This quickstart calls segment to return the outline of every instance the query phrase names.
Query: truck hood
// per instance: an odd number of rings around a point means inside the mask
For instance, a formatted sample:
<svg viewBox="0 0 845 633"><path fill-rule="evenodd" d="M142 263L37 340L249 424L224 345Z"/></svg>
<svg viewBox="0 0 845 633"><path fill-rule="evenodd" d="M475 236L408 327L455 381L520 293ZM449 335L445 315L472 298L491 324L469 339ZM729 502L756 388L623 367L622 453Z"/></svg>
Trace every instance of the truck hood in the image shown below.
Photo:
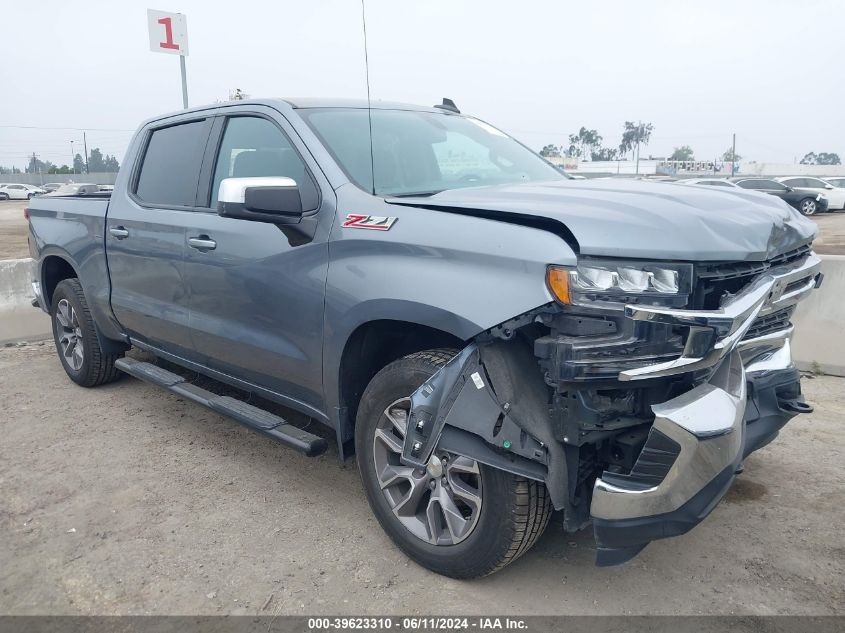
<svg viewBox="0 0 845 633"><path fill-rule="evenodd" d="M583 255L695 261L759 261L796 248L812 240L817 232L816 225L775 196L733 188L721 190L711 187L616 179L594 179L539 182L448 190L428 197L388 199L388 203L513 221L537 219L552 220L563 225L577 243L574 247Z"/></svg>

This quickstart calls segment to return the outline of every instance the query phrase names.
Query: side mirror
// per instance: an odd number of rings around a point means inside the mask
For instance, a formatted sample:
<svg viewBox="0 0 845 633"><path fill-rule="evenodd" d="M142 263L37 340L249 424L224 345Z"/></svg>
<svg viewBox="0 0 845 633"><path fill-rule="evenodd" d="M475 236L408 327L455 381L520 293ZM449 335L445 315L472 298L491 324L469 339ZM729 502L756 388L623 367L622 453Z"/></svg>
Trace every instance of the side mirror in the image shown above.
<svg viewBox="0 0 845 633"><path fill-rule="evenodd" d="M828 184L826 184L824 188L828 190L831 190L835 188L832 185Z"/></svg>
<svg viewBox="0 0 845 633"><path fill-rule="evenodd" d="M279 224L298 224L303 216L301 195L294 179L283 177L245 177L243 178L229 178L222 180L219 191L217 213L224 217Z"/></svg>

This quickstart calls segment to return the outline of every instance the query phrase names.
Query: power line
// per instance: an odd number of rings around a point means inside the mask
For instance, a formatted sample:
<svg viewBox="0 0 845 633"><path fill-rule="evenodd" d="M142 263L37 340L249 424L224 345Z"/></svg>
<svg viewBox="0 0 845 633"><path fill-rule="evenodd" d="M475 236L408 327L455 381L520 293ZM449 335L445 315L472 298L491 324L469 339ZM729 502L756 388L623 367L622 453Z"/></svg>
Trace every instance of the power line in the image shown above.
<svg viewBox="0 0 845 633"><path fill-rule="evenodd" d="M135 129L105 128L101 128L59 127L37 126L10 125L0 124L0 128L17 129L57 130L91 131L127 132L128 133L135 132Z"/></svg>

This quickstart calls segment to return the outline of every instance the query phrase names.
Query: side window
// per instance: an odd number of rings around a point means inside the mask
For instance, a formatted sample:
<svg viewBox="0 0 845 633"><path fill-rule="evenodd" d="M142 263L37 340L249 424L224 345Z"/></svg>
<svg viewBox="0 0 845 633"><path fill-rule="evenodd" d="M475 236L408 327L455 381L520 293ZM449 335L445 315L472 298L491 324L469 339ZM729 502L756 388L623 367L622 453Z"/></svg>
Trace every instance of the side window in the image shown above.
<svg viewBox="0 0 845 633"><path fill-rule="evenodd" d="M209 129L207 121L196 121L154 130L150 138L143 159L135 192L138 198L147 204L171 206L194 206L197 190L198 180Z"/></svg>
<svg viewBox="0 0 845 633"><path fill-rule="evenodd" d="M221 182L224 178L239 177L270 177L277 176L290 178L296 182L299 189L305 211L316 209L320 200L317 189L302 160L287 138L279 128L269 120L260 117L240 116L230 118L227 122L216 163L211 194L211 207L216 206Z"/></svg>

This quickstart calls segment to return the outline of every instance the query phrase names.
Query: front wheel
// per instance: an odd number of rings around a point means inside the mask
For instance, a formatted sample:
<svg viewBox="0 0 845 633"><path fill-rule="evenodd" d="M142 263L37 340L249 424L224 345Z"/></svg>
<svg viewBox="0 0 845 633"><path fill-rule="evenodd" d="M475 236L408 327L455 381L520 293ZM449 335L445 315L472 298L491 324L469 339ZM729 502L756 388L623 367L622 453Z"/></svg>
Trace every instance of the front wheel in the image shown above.
<svg viewBox="0 0 845 633"><path fill-rule="evenodd" d="M454 350L430 350L409 355L388 365L374 377L363 394L356 419L356 450L358 466L369 503L381 526L400 549L419 564L438 573L456 578L471 578L491 574L512 562L531 548L548 525L551 509L545 485L476 462L467 457L437 449L425 470L404 466L400 460L410 406L409 396L455 354Z"/></svg>
<svg viewBox="0 0 845 633"><path fill-rule="evenodd" d="M802 214L806 216L810 216L815 214L817 210L817 203L815 199L811 198L804 198L800 203L799 207Z"/></svg>
<svg viewBox="0 0 845 633"><path fill-rule="evenodd" d="M4 192L0 192L0 200L9 200L9 196L8 194Z"/></svg>

